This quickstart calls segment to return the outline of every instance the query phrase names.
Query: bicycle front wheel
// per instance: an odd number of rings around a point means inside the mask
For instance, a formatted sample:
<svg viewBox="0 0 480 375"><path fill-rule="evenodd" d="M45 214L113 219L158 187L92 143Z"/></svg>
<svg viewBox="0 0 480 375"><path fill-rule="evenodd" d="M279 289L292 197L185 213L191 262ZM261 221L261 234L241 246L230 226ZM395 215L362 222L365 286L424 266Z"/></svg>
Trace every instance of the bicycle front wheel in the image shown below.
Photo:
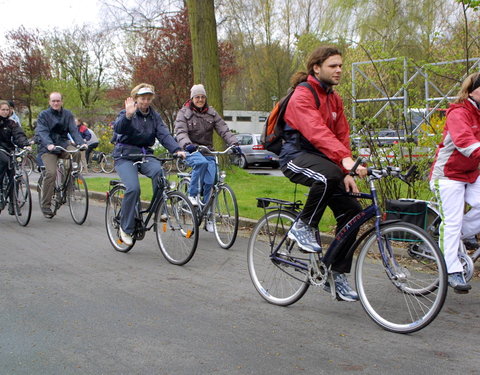
<svg viewBox="0 0 480 375"><path fill-rule="evenodd" d="M386 330L398 333L409 333L417 331L425 327L433 321L440 311L444 303L447 291L447 277L446 268L443 256L432 238L423 230L414 225L406 223L392 223L381 226L378 239L375 231L368 235L362 243L356 266L356 285L361 303L367 314L379 325ZM412 247L421 248L421 251L412 251Z"/></svg>
<svg viewBox="0 0 480 375"><path fill-rule="evenodd" d="M22 226L26 226L29 222L31 217L32 207L32 200L31 193L29 185L28 174L24 170L20 176L15 176L14 185L14 209L17 222Z"/></svg>
<svg viewBox="0 0 480 375"><path fill-rule="evenodd" d="M105 154L101 161L101 168L103 172L109 174L113 172L114 170L114 160L112 155L106 154Z"/></svg>
<svg viewBox="0 0 480 375"><path fill-rule="evenodd" d="M167 197L163 199L159 206L155 215L155 229L157 241L160 249L167 261L176 265L185 265L193 256L197 247L199 233L197 221L193 206L186 196L177 191L167 192Z"/></svg>
<svg viewBox="0 0 480 375"><path fill-rule="evenodd" d="M126 253L130 251L135 243L136 241L134 236L133 238L133 244L130 246L126 245L122 240L120 236L120 228L121 208L125 192L125 185L118 184L111 189L108 194L106 204L105 219L105 223L108 237L110 242L116 251Z"/></svg>
<svg viewBox="0 0 480 375"><path fill-rule="evenodd" d="M248 268L251 279L258 293L268 302L276 305L285 306L295 303L305 294L309 286L308 275L308 255L301 253L295 242L289 239L286 235L295 220L295 215L291 212L280 210L276 210L268 213L258 221L250 237L247 252ZM275 251L281 242L279 249Z"/></svg>
<svg viewBox="0 0 480 375"><path fill-rule="evenodd" d="M214 219L214 233L217 241L220 246L225 249L229 249L234 243L237 236L239 220L238 217L238 207L235 195L232 189L227 185L225 184L220 186L219 190L215 194L213 203Z"/></svg>
<svg viewBox="0 0 480 375"><path fill-rule="evenodd" d="M22 169L28 174L26 175L31 175L32 171L36 168L35 167L36 164L30 155L28 155L24 157L21 164Z"/></svg>
<svg viewBox="0 0 480 375"><path fill-rule="evenodd" d="M185 177L181 179L178 185L178 186L177 190L183 194L187 196L188 196L188 192L190 183L190 177Z"/></svg>
<svg viewBox="0 0 480 375"><path fill-rule="evenodd" d="M86 182L84 178L80 174L72 176L70 182L70 186L68 189L68 200L70 212L73 219L76 224L81 225L84 223L87 217L89 206L88 190Z"/></svg>

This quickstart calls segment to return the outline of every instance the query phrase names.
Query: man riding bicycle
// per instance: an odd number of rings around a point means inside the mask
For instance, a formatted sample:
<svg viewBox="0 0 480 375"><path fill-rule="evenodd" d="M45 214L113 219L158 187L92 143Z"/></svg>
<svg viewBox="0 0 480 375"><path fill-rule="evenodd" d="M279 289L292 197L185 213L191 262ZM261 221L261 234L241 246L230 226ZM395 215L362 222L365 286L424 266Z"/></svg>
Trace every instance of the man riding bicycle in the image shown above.
<svg viewBox="0 0 480 375"><path fill-rule="evenodd" d="M299 219L290 230L289 237L297 242L298 246L306 252L320 252L321 248L316 239L315 231L327 206L333 211L337 224L337 232L362 209L356 199L344 196L337 197L333 194L347 191L359 192L354 180L349 173L354 164L350 147L349 126L344 112L342 99L332 88L340 82L343 61L340 51L333 47L319 47L310 56L307 63L308 74L304 72L298 72L292 78L292 85L295 90L289 101L285 114L284 143L280 156L280 164L283 174L293 182L310 187L310 192ZM337 297L347 301L358 301L358 295L349 285L345 274L350 272L353 254L348 254L355 237L344 245L332 266ZM355 171L361 178L367 175L366 167L360 166ZM297 86L304 81L311 87ZM316 95L320 104L318 108L314 95ZM325 289L330 290L328 282Z"/></svg>
<svg viewBox="0 0 480 375"><path fill-rule="evenodd" d="M39 114L35 131L40 144L39 150L39 154L45 166L45 176L43 182L43 187L41 207L43 215L47 218L52 218L54 215L51 209L51 201L53 196L58 158L68 159L68 155L63 152L56 151L56 145L60 146L68 150L74 149L69 140L69 133L75 143L86 149L87 147L76 126L73 114L69 111L63 108L63 99L61 94L57 92L52 92L49 97L49 108L43 111ZM74 161L79 163L80 157L80 153L74 155Z"/></svg>

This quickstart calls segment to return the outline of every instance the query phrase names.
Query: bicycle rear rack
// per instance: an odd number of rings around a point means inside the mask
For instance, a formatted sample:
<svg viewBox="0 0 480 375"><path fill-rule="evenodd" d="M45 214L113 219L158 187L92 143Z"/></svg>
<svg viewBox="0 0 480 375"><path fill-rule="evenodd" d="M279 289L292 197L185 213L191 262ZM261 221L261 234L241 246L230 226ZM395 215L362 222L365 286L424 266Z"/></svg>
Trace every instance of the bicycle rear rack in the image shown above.
<svg viewBox="0 0 480 375"><path fill-rule="evenodd" d="M303 203L300 201L293 202L279 199L271 198L256 198L257 200L257 207L264 208L264 210L268 210L279 209L285 208L291 210L299 210ZM275 204L271 206L270 205L270 204Z"/></svg>

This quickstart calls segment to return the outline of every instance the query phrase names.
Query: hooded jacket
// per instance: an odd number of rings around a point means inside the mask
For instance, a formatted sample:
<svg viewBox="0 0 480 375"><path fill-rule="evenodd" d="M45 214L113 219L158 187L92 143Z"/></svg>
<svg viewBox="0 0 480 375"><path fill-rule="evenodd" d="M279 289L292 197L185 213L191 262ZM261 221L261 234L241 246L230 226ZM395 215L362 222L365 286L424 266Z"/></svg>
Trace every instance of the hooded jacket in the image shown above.
<svg viewBox="0 0 480 375"><path fill-rule="evenodd" d="M305 152L322 155L338 165L343 169L341 162L344 158L352 156L350 145L350 134L349 125L344 113L343 101L335 91L323 85L316 77L309 75L306 81L315 89L321 105L317 107L312 93L307 87L297 86L288 104L284 117L286 124L284 136L285 141L280 156L280 163L282 167L291 160Z"/></svg>
<svg viewBox="0 0 480 375"><path fill-rule="evenodd" d="M449 179L471 183L475 182L479 175L480 149L480 111L475 102L469 98L460 103L450 104L447 114L446 124L444 128L442 141L437 148L435 159L432 167L430 176L431 180L440 179Z"/></svg>
<svg viewBox="0 0 480 375"><path fill-rule="evenodd" d="M189 144L206 146L213 151L213 130L216 130L219 135L223 138L228 145L238 142L236 137L229 129L227 125L214 108L210 107L204 112L198 112L191 109L190 105L191 101L188 101L179 111L176 118L174 131L178 142L183 149Z"/></svg>

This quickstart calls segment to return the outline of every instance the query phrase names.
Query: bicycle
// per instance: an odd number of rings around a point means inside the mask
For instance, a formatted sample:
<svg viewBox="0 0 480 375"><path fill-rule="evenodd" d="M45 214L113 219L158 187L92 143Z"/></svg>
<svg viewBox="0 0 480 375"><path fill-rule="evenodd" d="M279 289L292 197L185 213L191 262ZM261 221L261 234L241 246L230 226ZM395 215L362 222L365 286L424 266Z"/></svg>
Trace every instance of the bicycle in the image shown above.
<svg viewBox="0 0 480 375"><path fill-rule="evenodd" d="M427 204L427 223L426 230L437 243L438 243L441 220L441 218L437 202L433 201L417 200L413 200L416 202L423 202ZM463 240L460 240L458 252L458 256L461 263L463 267L463 276L468 283L472 278L474 274L475 268L475 263L480 257L480 248L476 249L476 251L471 255L469 255Z"/></svg>
<svg viewBox="0 0 480 375"><path fill-rule="evenodd" d="M73 154L82 151L79 147L75 150L68 150L60 146L55 146L56 150L61 151L68 154L69 158L68 162L64 163L63 159L59 158L57 164L56 177L51 206L54 217L57 211L63 204L68 203L71 216L74 222L79 225L83 224L87 217L89 206L88 190L86 182L79 169L79 164L73 161ZM46 171L44 166L41 168L40 177L37 184L38 199L41 207L43 191L43 183Z"/></svg>
<svg viewBox="0 0 480 375"><path fill-rule="evenodd" d="M193 206L185 195L175 190L163 173L159 178L158 185L148 206L143 210L139 201L138 205L135 230L132 235L133 243L130 247L121 241L120 232L121 207L126 187L120 180L110 180L111 189L107 194L105 217L106 230L109 240L116 251L127 253L132 249L136 241L143 239L146 232L153 228L156 234L157 242L161 252L168 262L177 265L184 265L192 258L196 250L198 242L198 226ZM166 160L172 160L172 158L159 158L152 155L138 154L131 154L131 159L140 158L133 164L138 164L148 162L148 158L154 158L162 162ZM153 216L153 223L149 222Z"/></svg>
<svg viewBox="0 0 480 375"><path fill-rule="evenodd" d="M112 155L99 151L92 151L89 164L89 168L95 173L103 172L108 174L114 172L114 160Z"/></svg>
<svg viewBox="0 0 480 375"><path fill-rule="evenodd" d="M199 206L194 206L194 211L196 214L199 226L204 222L206 230L209 221L211 221L213 226L213 231L218 244L225 249L229 249L234 243L237 237L239 221L238 206L235 195L231 187L224 182L226 175L225 171L219 171L218 155L226 154L235 146L231 146L220 152L210 151L206 146L199 146L198 149L206 151L210 155L215 156L216 170L217 176L208 200L205 204L201 199L200 192L196 198ZM191 173L177 173L180 180L177 189L187 196L191 178Z"/></svg>
<svg viewBox="0 0 480 375"><path fill-rule="evenodd" d="M6 153L10 158L10 163L9 168L13 169L13 178L10 179L8 169L6 172L3 179L3 189L0 190L1 197L0 208L0 212L5 208L3 207L12 205L17 222L22 226L27 226L31 218L32 206L32 202L30 186L27 172L22 167L24 158L28 155L28 151L26 149L20 150L17 146L12 153L0 148L0 151Z"/></svg>
<svg viewBox="0 0 480 375"><path fill-rule="evenodd" d="M444 258L433 239L423 230L415 225L399 221L382 221L382 213L378 203L375 181L388 176L400 178L405 181L409 174L402 175L399 168L388 167L380 169L368 168L368 182L371 193L346 193L347 196L370 200L373 202L349 221L337 234L325 252L306 253L297 246L295 241L288 239L288 233L293 224L299 219L300 202L292 202L271 198L257 198L258 205L264 208L265 214L254 228L249 241L247 254L249 274L258 293L268 302L276 305L285 306L295 303L305 294L310 285L322 287L329 281L332 298L336 298L333 275L331 267L335 259L337 251L345 241L361 226L369 220L374 218L374 223L357 239L350 251L360 249L355 266L355 281L360 301L367 315L377 324L386 330L398 333L409 333L417 331L425 327L433 321L440 311L445 301L447 290L447 276ZM423 247L423 252L416 251L419 247ZM360 164L358 160L352 171Z"/></svg>

